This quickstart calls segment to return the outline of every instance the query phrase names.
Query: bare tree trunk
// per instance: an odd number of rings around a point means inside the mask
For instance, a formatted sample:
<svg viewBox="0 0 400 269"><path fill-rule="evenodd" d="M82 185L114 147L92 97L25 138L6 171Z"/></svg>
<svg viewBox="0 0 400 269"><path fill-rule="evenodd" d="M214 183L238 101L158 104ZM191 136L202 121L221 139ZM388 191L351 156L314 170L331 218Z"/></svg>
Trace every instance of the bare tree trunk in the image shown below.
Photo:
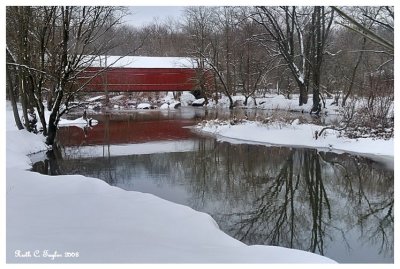
<svg viewBox="0 0 400 269"><path fill-rule="evenodd" d="M359 54L355 65L352 71L352 73L349 86L347 91L345 95L342 100L342 106L343 108L346 104L347 100L349 97L352 91L356 74L357 70L362 58L366 43L366 37L363 37L363 41L361 50Z"/></svg>
<svg viewBox="0 0 400 269"><path fill-rule="evenodd" d="M31 15L30 11L30 7L16 7L17 13L21 22L19 29L20 35L18 41L18 59L22 64L24 66L29 66L29 57L28 40L30 25L29 21ZM18 67L19 89L20 94L25 128L26 130L31 131L29 123L28 110L29 105L28 86L28 70L24 67Z"/></svg>
<svg viewBox="0 0 400 269"><path fill-rule="evenodd" d="M245 106L247 106L249 96L246 95L245 98L245 100L243 104Z"/></svg>
<svg viewBox="0 0 400 269"><path fill-rule="evenodd" d="M302 83L298 83L298 86L300 91L299 102L299 106L302 106L303 104L307 104L308 100L308 94L306 85Z"/></svg>
<svg viewBox="0 0 400 269"><path fill-rule="evenodd" d="M14 84L13 78L12 78L10 69L6 67L7 85L8 93L11 103L15 122L19 130L24 129L24 127L21 121L18 110L17 105L17 99L18 99L14 91L16 87ZM15 61L12 55L7 46L7 51L6 49L7 54L7 58L10 62L15 63ZM14 68L14 71L15 77L17 73Z"/></svg>
<svg viewBox="0 0 400 269"><path fill-rule="evenodd" d="M329 17L326 25L326 19L325 8L317 5L314 9L312 23L312 50L311 54L312 58L311 62L312 62L313 91L313 106L311 112L318 114L321 110L320 88L321 74L321 68L323 60L324 53L324 49L333 19L333 12L331 12L330 19Z"/></svg>
<svg viewBox="0 0 400 269"><path fill-rule="evenodd" d="M333 18L333 11L325 13L324 7L314 7L312 14L307 11L300 16L298 10L302 11L301 7L257 7L257 11L252 18L261 25L275 42L279 51L286 62L290 70L296 81L300 91L299 104L300 106L307 103L307 94L311 71L313 75L313 109L318 111L319 103L319 92L320 70L323 57L323 52ZM300 18L306 16L312 16L312 20L311 24L306 20L301 21ZM330 13L330 17L326 26L325 24L326 16ZM294 33L297 33L297 40L294 39ZM311 40L313 45L309 45ZM284 23L286 27L282 27Z"/></svg>
<svg viewBox="0 0 400 269"><path fill-rule="evenodd" d="M28 102L27 98L25 80L22 78L20 78L20 86L21 100L22 110L24 121L24 125L26 130L31 131L28 119L29 119L28 114ZM23 73L21 72L20 73L23 77Z"/></svg>
<svg viewBox="0 0 400 269"><path fill-rule="evenodd" d="M320 80L320 71L322 60L322 53L321 24L321 7L316 6L318 7L314 7L313 17L312 22L312 33L311 31L312 38L312 51L311 53L312 57L311 61L312 63L312 67L313 73L312 71L313 91L313 105L310 113L314 113L318 114L321 110L320 100L319 96Z"/></svg>
<svg viewBox="0 0 400 269"><path fill-rule="evenodd" d="M12 80L11 75L8 69L7 70L6 72L8 84L8 90L9 96L11 103L13 111L14 119L18 129L20 130L25 128L24 127L20 119L19 113L18 111L16 97L14 93L14 84Z"/></svg>
<svg viewBox="0 0 400 269"><path fill-rule="evenodd" d="M53 107L52 111L49 118L48 127L48 135L46 139L46 145L53 145L56 137L58 123L61 116L59 113L61 102L63 98L66 86L69 76L69 70L67 70L68 64L68 43L70 39L70 19L71 21L70 12L71 11L70 7L61 7L62 13L62 20L63 24L62 29L62 41L61 64L62 71L60 79L57 90L56 98Z"/></svg>

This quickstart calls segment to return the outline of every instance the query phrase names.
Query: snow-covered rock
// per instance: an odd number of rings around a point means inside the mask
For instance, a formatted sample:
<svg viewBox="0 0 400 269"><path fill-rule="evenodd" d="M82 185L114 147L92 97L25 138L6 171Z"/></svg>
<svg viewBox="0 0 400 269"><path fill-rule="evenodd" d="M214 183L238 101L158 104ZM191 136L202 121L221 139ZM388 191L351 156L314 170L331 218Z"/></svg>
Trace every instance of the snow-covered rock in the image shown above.
<svg viewBox="0 0 400 269"><path fill-rule="evenodd" d="M204 98L200 98L192 102L192 106L203 106L205 102L205 99Z"/></svg>
<svg viewBox="0 0 400 269"><path fill-rule="evenodd" d="M141 103L137 105L137 109L151 109L151 104L147 103Z"/></svg>
<svg viewBox="0 0 400 269"><path fill-rule="evenodd" d="M167 103L173 103L171 102L175 101L173 92L167 92L167 94L164 98L164 102Z"/></svg>
<svg viewBox="0 0 400 269"><path fill-rule="evenodd" d="M169 109L169 104L167 103L165 103L161 105L160 108L160 109L164 110Z"/></svg>
<svg viewBox="0 0 400 269"><path fill-rule="evenodd" d="M177 101L172 102L169 106L170 108L174 108L175 109L181 106L181 103Z"/></svg>
<svg viewBox="0 0 400 269"><path fill-rule="evenodd" d="M116 95L118 96L114 96L110 98L110 101L117 101L121 100L126 99L126 96L124 95Z"/></svg>
<svg viewBox="0 0 400 269"><path fill-rule="evenodd" d="M94 102L102 100L105 100L106 98L106 96L104 95L99 95L101 96L97 96L87 99L87 102Z"/></svg>
<svg viewBox="0 0 400 269"><path fill-rule="evenodd" d="M181 106L181 103L177 101L174 101L170 103L164 103L164 104L160 106L160 109L164 110L169 109L175 109Z"/></svg>
<svg viewBox="0 0 400 269"><path fill-rule="evenodd" d="M187 106L192 104L192 102L196 100L195 96L192 94L188 92L183 92L180 98L180 100L182 104L182 106Z"/></svg>
<svg viewBox="0 0 400 269"><path fill-rule="evenodd" d="M102 107L102 104L98 102L95 102L95 103L88 105L88 109L91 110L99 111Z"/></svg>
<svg viewBox="0 0 400 269"><path fill-rule="evenodd" d="M299 125L300 123L299 119L294 119L296 120L293 120L291 124L294 125Z"/></svg>

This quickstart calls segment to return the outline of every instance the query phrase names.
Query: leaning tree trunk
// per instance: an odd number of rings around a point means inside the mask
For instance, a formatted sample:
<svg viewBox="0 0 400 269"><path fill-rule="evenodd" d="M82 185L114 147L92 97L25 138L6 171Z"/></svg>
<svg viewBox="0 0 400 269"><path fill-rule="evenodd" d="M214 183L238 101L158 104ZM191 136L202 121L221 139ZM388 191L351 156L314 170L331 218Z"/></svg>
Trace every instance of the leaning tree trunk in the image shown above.
<svg viewBox="0 0 400 269"><path fill-rule="evenodd" d="M342 106L343 108L346 104L346 102L352 92L353 87L356 75L357 70L362 58L366 43L366 37L364 37L363 40L362 47L359 54L354 67L352 71L352 73L349 86L345 95L342 100Z"/></svg>
<svg viewBox="0 0 400 269"><path fill-rule="evenodd" d="M56 86L57 91L56 95L52 109L49 119L47 132L46 144L51 146L54 144L57 132L58 124L60 116L59 113L61 104L64 94L66 86L69 76L69 71L67 67L69 66L68 61L68 43L70 39L70 11L73 9L70 7L61 7L63 24L62 33L62 42L61 63L60 67L61 73L60 80L56 83L57 87Z"/></svg>
<svg viewBox="0 0 400 269"><path fill-rule="evenodd" d="M56 136L57 131L56 116L54 112L55 111L53 111L50 116L48 125L46 141L46 144L51 146L54 144Z"/></svg>
<svg viewBox="0 0 400 269"><path fill-rule="evenodd" d="M57 96L51 113L49 119L47 133L46 144L51 146L54 144L57 132L59 119L59 112L63 95L63 90L60 90L57 94ZM62 81L60 87L64 88L65 86Z"/></svg>

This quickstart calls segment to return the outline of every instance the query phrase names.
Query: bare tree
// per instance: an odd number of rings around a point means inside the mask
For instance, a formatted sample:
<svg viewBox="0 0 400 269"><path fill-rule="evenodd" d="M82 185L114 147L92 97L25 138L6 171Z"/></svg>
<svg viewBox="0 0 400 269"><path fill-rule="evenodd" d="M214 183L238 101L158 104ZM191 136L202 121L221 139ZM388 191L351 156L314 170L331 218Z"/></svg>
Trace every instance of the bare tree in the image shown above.
<svg viewBox="0 0 400 269"><path fill-rule="evenodd" d="M376 41L372 35L376 35L372 30L376 25L380 26L383 24L388 31L392 33L394 28L389 24L394 22L393 21L384 23L380 21L387 16L382 16L382 11L388 10L383 7L375 8L377 7L358 7L354 10L354 14L350 17L354 22L356 17L358 17L356 24L357 29L361 29L364 34L361 35L362 39L361 46L358 53L358 56L353 69L351 72L351 77L349 85L347 91L342 100L342 106L345 106L346 102L350 95L352 91L355 81L356 73L360 65L364 53L368 53L367 49L367 40L371 40L371 41L380 45L382 45ZM350 16L337 8L333 7L343 16L348 17ZM350 29L352 33L355 31L354 28L348 26L342 23L338 23L344 26L348 29ZM385 44L389 44L392 42L387 39ZM393 49L394 48L389 48L389 54ZM383 39L378 36L377 39ZM387 45L383 47L387 48ZM369 52L373 52L372 50Z"/></svg>
<svg viewBox="0 0 400 269"><path fill-rule="evenodd" d="M319 6L315 6L312 14L311 31L311 46L309 59L311 63L312 80L313 100L313 106L311 112L315 112L317 115L321 111L320 96L321 68L325 52L326 43L330 30L334 16L332 11L326 13L324 7Z"/></svg>
<svg viewBox="0 0 400 269"><path fill-rule="evenodd" d="M263 27L267 34L265 36L263 42L270 43L275 43L279 52L286 62L298 85L300 92L299 105L307 104L307 94L309 70L308 68L306 54L307 50L306 46L309 42L305 40L304 31L305 27L310 19L309 13L308 9L303 11L303 16L299 17L297 14L297 7L256 7L256 11L252 14L252 18Z"/></svg>
<svg viewBox="0 0 400 269"><path fill-rule="evenodd" d="M324 7L316 7L312 8L308 7L284 7L257 7L251 17L264 28L266 32L264 42L269 43L274 42L278 48L279 52L286 62L290 70L296 81L300 91L299 105L307 104L308 99L308 89L311 83L313 90L313 107L312 111L318 113L320 109L319 89L320 83L320 71L327 39L333 19L333 12L325 12Z"/></svg>
<svg viewBox="0 0 400 269"><path fill-rule="evenodd" d="M237 60L238 71L237 88L241 89L242 93L245 97L244 105L247 105L249 97L253 97L255 102L255 94L262 86L266 87L267 75L272 71L279 67L279 60L275 55L271 55L270 50L265 49L258 41L258 37L261 33L260 27L253 20L249 20L247 13L243 13L239 18L240 22L238 26L239 28L237 32L238 39L237 54Z"/></svg>
<svg viewBox="0 0 400 269"><path fill-rule="evenodd" d="M211 43L206 50L206 54L204 58L211 67L216 75L218 81L221 86L223 93L229 98L229 108L231 109L235 106L232 97L236 90L235 88L236 82L236 69L235 58L237 51L237 41L235 33L238 25L235 11L235 7L222 7L214 9L215 15L215 24L214 33L211 39Z"/></svg>
<svg viewBox="0 0 400 269"><path fill-rule="evenodd" d="M342 94L342 112L353 108L355 99L359 103L353 117L341 120L347 124L341 124L334 128L344 131L345 135L352 137L366 136L378 136L384 138L390 137L393 133L393 111L394 89L393 83L394 79L393 65L394 55L389 46L382 45L377 39L385 39L388 44L393 41L393 19L390 7L347 7L340 10L353 19L357 25L347 24L347 20L338 20L339 25L336 29L335 38L332 48L335 53L329 53L326 58L327 63L324 65L325 75L329 73L331 80L334 84L338 94ZM358 30L359 34L355 34L354 28ZM378 36L376 41L374 35Z"/></svg>
<svg viewBox="0 0 400 269"><path fill-rule="evenodd" d="M394 52L394 45L392 41L386 38L382 37L364 25L360 23L354 18L348 15L347 13L336 7L332 6L331 8L333 9L341 16L351 24L351 26L347 25L348 24L338 23L351 30L364 36L365 37L389 50L390 52ZM373 17L368 14L364 14L364 16L377 23L381 26L390 31L394 33L394 12L393 7L385 6L387 7L379 7L380 15Z"/></svg>
<svg viewBox="0 0 400 269"><path fill-rule="evenodd" d="M215 90L219 90L225 94L229 100L229 107L233 108L234 105L232 97L235 91L236 79L236 66L235 61L236 45L236 38L235 33L237 29L237 20L235 11L235 7L200 7L196 8L187 8L186 13L188 25L187 31L190 36L190 46L189 53L197 58L199 66L205 69L210 69L214 72Z"/></svg>
<svg viewBox="0 0 400 269"><path fill-rule="evenodd" d="M14 84L19 83L14 81L16 81L16 76L12 76L12 73L16 73L15 68L16 67L13 67L7 66L6 72L7 82L6 89L7 87L7 96L10 100L12 106L14 119L18 129L20 130L25 128L24 127L20 119L19 112L17 106L17 101L18 93L15 91L19 88ZM7 48L7 62L11 62L15 63L12 56Z"/></svg>
<svg viewBox="0 0 400 269"><path fill-rule="evenodd" d="M32 38L31 29L33 24L32 17L32 10L28 7L7 7L7 18L10 18L7 22L7 59L9 60L7 70L8 83L10 96L14 102L12 102L14 114L15 118L19 118L16 107L16 102L17 96L14 95L13 83L12 82L14 78L16 81L15 86L20 97L20 101L22 106L22 116L24 120L24 127L29 131L31 131L28 118L28 109L30 110L32 106L32 96L28 93L32 92L31 87L33 86L30 79L30 75L38 70L30 67L31 57L31 44L27 41Z"/></svg>
<svg viewBox="0 0 400 269"><path fill-rule="evenodd" d="M210 67L206 64L207 60L205 57L206 55L206 49L210 44L210 40L212 32L212 24L213 16L211 7L187 7L184 12L186 18L186 22L184 28L184 33L188 36L189 42L189 46L187 54L195 59L197 64L198 69L196 77L196 83L201 91L199 95L205 98L205 102L207 105L209 96L213 93L208 92L208 87L205 86L209 78L206 71Z"/></svg>
<svg viewBox="0 0 400 269"><path fill-rule="evenodd" d="M182 26L176 21L169 17L166 21L161 21L157 19L141 28L135 30L137 34L140 39L146 38L146 43L138 51L139 55L158 56L163 57L180 56L184 56L186 48L187 38L184 34L182 30Z"/></svg>
<svg viewBox="0 0 400 269"><path fill-rule="evenodd" d="M8 65L16 65L19 71L18 78L21 84L21 92L26 92L22 96L29 100L29 104L35 107L43 127L43 133L46 137L46 142L49 146L54 144L59 121L62 115L70 109L70 102L76 94L82 90L84 85L78 85L77 76L94 61L96 56L104 54L113 46L111 37L106 38L106 33L118 24L124 13L124 8L103 6L99 7L71 7L22 7L22 11L19 7L9 7L24 15L24 20L15 22L20 29L8 42L9 55L18 55L14 63L9 61ZM47 107L50 111L49 121L45 120L44 93L45 88L48 96ZM23 41L21 46L13 46L19 40ZM12 16L8 16L6 20L12 20Z"/></svg>

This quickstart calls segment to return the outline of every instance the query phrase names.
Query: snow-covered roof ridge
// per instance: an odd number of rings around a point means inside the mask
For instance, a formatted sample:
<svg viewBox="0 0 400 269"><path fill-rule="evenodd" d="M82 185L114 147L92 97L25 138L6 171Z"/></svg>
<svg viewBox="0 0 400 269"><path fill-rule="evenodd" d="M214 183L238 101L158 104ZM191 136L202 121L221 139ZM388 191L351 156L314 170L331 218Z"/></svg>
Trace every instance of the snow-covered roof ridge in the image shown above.
<svg viewBox="0 0 400 269"><path fill-rule="evenodd" d="M160 57L138 56L114 56L102 55L95 58L91 65L93 67L104 67L108 66L118 68L196 68L197 64L194 58L186 57Z"/></svg>

